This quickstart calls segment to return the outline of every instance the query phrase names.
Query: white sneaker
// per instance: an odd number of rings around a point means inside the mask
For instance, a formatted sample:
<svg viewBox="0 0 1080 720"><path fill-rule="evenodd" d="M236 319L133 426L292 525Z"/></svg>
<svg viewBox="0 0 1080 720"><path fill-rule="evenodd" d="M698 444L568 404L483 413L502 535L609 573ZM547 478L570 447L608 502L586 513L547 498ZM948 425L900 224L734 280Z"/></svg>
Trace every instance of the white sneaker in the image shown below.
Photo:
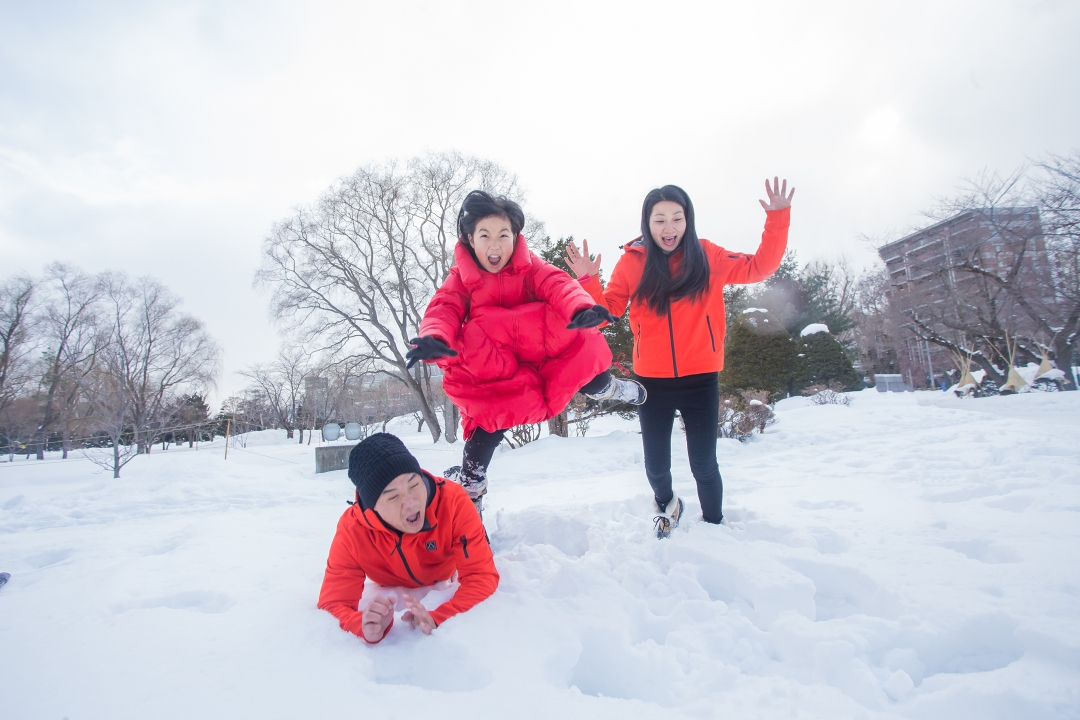
<svg viewBox="0 0 1080 720"><path fill-rule="evenodd" d="M656 530L656 535L658 539L663 539L669 537L672 530L678 527L679 522L684 506L682 501L678 496L673 494L672 498L669 502L666 507L658 509L660 513L654 519L654 526Z"/></svg>
<svg viewBox="0 0 1080 720"><path fill-rule="evenodd" d="M610 380L607 386L597 394L587 394L587 396L598 401L609 401L632 404L638 406L643 404L647 397L647 392L643 385L636 381L628 379L621 379L610 376Z"/></svg>

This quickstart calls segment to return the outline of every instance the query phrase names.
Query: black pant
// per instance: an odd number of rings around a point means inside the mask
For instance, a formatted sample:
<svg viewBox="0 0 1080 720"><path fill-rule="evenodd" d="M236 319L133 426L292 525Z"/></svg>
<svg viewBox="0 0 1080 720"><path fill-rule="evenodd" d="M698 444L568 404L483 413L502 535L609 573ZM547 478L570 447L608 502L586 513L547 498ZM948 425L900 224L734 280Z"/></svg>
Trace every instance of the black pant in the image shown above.
<svg viewBox="0 0 1080 720"><path fill-rule="evenodd" d="M487 470L495 450L504 437L506 429L502 429L492 433L477 427L473 434L465 444L462 464L461 483L473 499L486 494ZM581 388L581 392L592 394L599 393L611 382L611 376L605 371L597 375Z"/></svg>
<svg viewBox="0 0 1080 720"><path fill-rule="evenodd" d="M705 522L720 523L723 517L722 510L723 487L716 457L719 393L717 372L674 378L656 378L636 377L648 390L647 400L638 410L643 443L646 473L658 505L664 508L673 496L671 468L671 437L676 410L681 414L685 426L690 468L697 484L698 495Z"/></svg>

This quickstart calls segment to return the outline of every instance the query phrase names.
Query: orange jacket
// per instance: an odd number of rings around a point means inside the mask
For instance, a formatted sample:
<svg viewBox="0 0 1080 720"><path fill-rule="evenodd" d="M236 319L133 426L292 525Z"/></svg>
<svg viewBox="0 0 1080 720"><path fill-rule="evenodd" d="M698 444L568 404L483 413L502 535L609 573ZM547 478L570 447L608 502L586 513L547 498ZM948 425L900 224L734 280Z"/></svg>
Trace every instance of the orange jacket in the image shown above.
<svg viewBox="0 0 1080 720"><path fill-rule="evenodd" d="M460 586L452 598L430 613L437 626L455 614L466 611L492 594L500 581L490 546L480 517L468 495L460 486L425 472L430 494L424 528L417 533L405 534L385 524L373 510L362 510L358 502L341 515L330 550L318 605L338 618L341 628L362 637L362 613L358 609L366 577L383 586L423 587L447 580L457 571Z"/></svg>
<svg viewBox="0 0 1080 720"><path fill-rule="evenodd" d="M626 245L605 290L596 276L582 278L583 286L597 302L603 304L616 316L621 316L630 304L629 322L634 337L633 368L636 374L645 377L675 377L720 371L723 367L723 348L726 326L723 286L727 284L745 284L761 282L777 270L786 248L790 213L788 209L768 212L760 246L754 255L731 252L706 240L701 240L710 268L710 283L707 292L694 303L685 298L672 302L668 315L659 316L639 300L629 301L639 284L646 261L645 239L640 238ZM683 255L677 250L669 259L672 274L676 274Z"/></svg>

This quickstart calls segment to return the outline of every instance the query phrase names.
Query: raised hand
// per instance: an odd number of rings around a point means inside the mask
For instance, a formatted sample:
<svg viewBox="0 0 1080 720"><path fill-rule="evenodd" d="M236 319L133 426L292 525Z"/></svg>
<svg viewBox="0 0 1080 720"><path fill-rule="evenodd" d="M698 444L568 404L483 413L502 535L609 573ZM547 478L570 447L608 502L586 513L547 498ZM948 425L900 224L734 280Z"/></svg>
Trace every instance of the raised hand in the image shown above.
<svg viewBox="0 0 1080 720"><path fill-rule="evenodd" d="M577 279L589 275L595 275L599 273L600 267L601 256L597 255L595 260L589 260L590 257L587 244L587 240L583 240L583 252L579 252L575 243L571 242L567 244L565 260Z"/></svg>
<svg viewBox="0 0 1080 720"><path fill-rule="evenodd" d="M427 635L431 634L436 625L427 609L416 599L406 592L403 597L407 608L406 612L402 616L402 620L409 623L412 628L417 628Z"/></svg>
<svg viewBox="0 0 1080 720"><path fill-rule="evenodd" d="M405 369L411 369L418 361L458 355L457 351L453 350L441 340L432 336L424 336L411 339L410 343L413 347L407 352L405 357L409 360Z"/></svg>
<svg viewBox="0 0 1080 720"><path fill-rule="evenodd" d="M397 598L392 594L387 596L377 598L371 602L363 612L362 617L362 629L365 639L369 642L378 642L385 634L393 619L395 606Z"/></svg>
<svg viewBox="0 0 1080 720"><path fill-rule="evenodd" d="M618 318L612 315L605 306L597 304L590 308L586 308L579 311L574 315L566 329L579 329L595 327L605 322L612 324L618 322Z"/></svg>
<svg viewBox="0 0 1080 720"><path fill-rule="evenodd" d="M794 193L794 187L792 187L790 193L787 190L787 181L785 178L781 187L778 177L774 177L772 188L766 178L765 185L767 195L769 200L768 204L763 200L759 200L762 206L767 212L772 211L779 210L790 207L792 198Z"/></svg>

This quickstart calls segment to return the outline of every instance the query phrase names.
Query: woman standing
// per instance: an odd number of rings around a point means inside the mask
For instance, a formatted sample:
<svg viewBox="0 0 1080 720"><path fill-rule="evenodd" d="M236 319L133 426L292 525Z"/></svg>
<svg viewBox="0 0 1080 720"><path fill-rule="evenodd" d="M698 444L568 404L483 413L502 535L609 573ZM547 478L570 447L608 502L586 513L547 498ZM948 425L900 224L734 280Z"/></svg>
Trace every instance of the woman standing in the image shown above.
<svg viewBox="0 0 1080 720"><path fill-rule="evenodd" d="M710 523L722 522L722 481L715 456L719 403L718 373L722 368L726 320L723 290L725 284L745 284L761 282L777 270L786 248L792 190L775 178L772 185L765 181L768 203L760 201L767 214L761 243L756 254L734 253L697 236L693 206L686 192L672 184L649 192L642 207L641 236L626 245L605 290L598 280L600 257L590 262L586 243L581 252L571 243L566 261L589 294L618 318L630 306L629 322L634 336L633 366L636 379L647 389L647 399L638 411L643 441L646 472L659 513L655 520L658 539L667 537L678 524L684 505L671 488L671 435L676 410L681 414L685 427L690 467L696 482L704 520Z"/></svg>

